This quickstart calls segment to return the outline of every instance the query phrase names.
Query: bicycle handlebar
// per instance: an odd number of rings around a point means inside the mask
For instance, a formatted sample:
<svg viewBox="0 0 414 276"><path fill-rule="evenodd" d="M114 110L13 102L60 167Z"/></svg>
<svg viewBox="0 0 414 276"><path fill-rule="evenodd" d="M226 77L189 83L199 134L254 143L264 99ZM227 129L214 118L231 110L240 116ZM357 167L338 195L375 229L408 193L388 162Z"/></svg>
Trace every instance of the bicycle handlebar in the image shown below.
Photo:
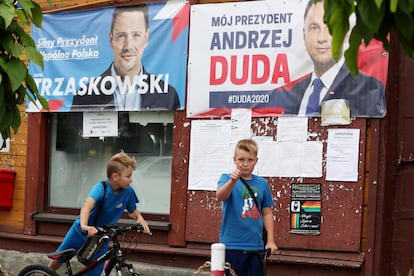
<svg viewBox="0 0 414 276"><path fill-rule="evenodd" d="M135 231L139 233L144 233L144 228L139 224L137 223L132 225L126 226L106 225L105 225L101 227L96 227L97 231L99 232L95 235L102 235L115 236L122 235L126 233L131 231ZM85 230L81 230L83 235L87 235L89 233Z"/></svg>

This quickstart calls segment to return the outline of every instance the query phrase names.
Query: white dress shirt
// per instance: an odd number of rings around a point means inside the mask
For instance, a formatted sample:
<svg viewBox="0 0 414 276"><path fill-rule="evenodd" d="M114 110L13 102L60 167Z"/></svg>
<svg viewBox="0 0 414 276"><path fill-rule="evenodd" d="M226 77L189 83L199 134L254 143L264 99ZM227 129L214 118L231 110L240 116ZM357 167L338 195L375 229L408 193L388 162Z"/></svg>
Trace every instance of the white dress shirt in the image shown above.
<svg viewBox="0 0 414 276"><path fill-rule="evenodd" d="M319 78L321 80L324 86L321 91L320 96L320 103L321 103L332 84L344 62L344 58L340 58L342 59L333 66ZM318 78L315 74L316 73L312 72L311 80L309 85L305 92L303 97L301 103L298 115L302 116L306 116L306 110L309 98L313 90L313 82L315 78ZM335 91L329 91L331 93Z"/></svg>

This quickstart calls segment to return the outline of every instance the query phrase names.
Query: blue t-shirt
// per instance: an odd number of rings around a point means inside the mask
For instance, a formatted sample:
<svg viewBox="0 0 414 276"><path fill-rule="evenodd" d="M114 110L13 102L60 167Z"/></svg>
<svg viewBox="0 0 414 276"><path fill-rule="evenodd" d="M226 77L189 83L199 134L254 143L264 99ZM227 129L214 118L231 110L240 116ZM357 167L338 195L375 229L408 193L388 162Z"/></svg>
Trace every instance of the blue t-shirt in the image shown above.
<svg viewBox="0 0 414 276"><path fill-rule="evenodd" d="M97 226L112 225L116 223L122 215L125 210L132 212L136 209L136 205L139 201L134 190L130 185L127 189L122 189L119 194L115 194L109 184L108 180L105 181L106 191L104 202L98 219ZM78 216L65 236L57 251L61 251L65 249L72 248L79 249L87 239L87 236L82 234L82 231L80 225L80 216ZM104 188L101 182L97 182L92 188L88 196L93 198L96 202L90 213L88 225L92 226L94 224L94 220L98 206L102 203L102 199L104 194ZM105 246L100 253L102 253L108 248L107 242ZM93 273L87 275L95 275ZM97 256L100 256L99 252ZM101 267L100 271L102 271ZM99 269L95 270L99 271Z"/></svg>
<svg viewBox="0 0 414 276"><path fill-rule="evenodd" d="M119 194L115 194L112 190L109 184L108 180L105 181L106 187L106 192L104 201L104 205L102 206L97 224L97 226L112 225L116 223L122 215L125 210L132 212L136 210L136 205L139 201L135 193L135 192L131 186L125 189L121 189ZM96 203L91 212L89 217L89 221L88 225L93 225L94 223L95 216L98 206L102 203L102 199L104 194L104 188L101 181L93 186L88 196L94 199ZM77 220L81 219L79 216Z"/></svg>
<svg viewBox="0 0 414 276"><path fill-rule="evenodd" d="M264 178L252 174L252 179L246 181L256 195L259 207L257 207L247 188L240 180L237 181L230 195L222 204L222 221L220 227L220 241L226 245L226 249L241 250L262 250L264 245L262 240L263 224L263 220L259 210L263 208L270 207L274 205L271 192L268 183ZM218 187L223 186L230 178L230 174L222 174L218 183Z"/></svg>

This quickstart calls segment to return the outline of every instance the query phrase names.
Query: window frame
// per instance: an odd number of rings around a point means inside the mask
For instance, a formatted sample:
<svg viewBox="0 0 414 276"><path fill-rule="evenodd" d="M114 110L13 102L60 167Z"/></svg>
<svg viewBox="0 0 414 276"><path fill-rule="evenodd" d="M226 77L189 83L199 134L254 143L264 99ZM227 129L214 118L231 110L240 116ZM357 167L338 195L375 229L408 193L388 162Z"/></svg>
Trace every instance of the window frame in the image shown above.
<svg viewBox="0 0 414 276"><path fill-rule="evenodd" d="M48 169L50 150L50 140L49 142L51 120L46 112L27 113L28 127L28 133L26 159L26 177L24 219L24 223L23 232L30 235L42 234L42 229L46 227L53 228L57 228L54 235L64 236L70 224L66 224L62 227L58 224L53 222L49 223L43 223L35 220L36 214L44 213L61 214L78 214L80 209L53 208L47 205L48 183ZM146 220L153 220L157 222L164 222L169 223L167 242L171 246L186 246L186 241L187 199L188 175L188 165L190 138L190 128L191 122L186 116L185 110L174 111L174 120L172 154L171 183L170 212L169 216L144 214Z"/></svg>

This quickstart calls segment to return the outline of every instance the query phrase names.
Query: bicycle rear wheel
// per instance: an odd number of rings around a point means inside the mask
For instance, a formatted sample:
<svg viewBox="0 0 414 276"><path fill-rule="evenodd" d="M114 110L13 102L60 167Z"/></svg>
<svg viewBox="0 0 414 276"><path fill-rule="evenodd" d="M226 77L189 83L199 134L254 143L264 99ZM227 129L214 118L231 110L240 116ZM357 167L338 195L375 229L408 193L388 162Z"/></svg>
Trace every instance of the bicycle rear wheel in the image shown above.
<svg viewBox="0 0 414 276"><path fill-rule="evenodd" d="M39 275L46 276L58 276L60 275L47 266L39 264L33 264L35 265L30 265L24 268L18 275L19 276L41 276Z"/></svg>

